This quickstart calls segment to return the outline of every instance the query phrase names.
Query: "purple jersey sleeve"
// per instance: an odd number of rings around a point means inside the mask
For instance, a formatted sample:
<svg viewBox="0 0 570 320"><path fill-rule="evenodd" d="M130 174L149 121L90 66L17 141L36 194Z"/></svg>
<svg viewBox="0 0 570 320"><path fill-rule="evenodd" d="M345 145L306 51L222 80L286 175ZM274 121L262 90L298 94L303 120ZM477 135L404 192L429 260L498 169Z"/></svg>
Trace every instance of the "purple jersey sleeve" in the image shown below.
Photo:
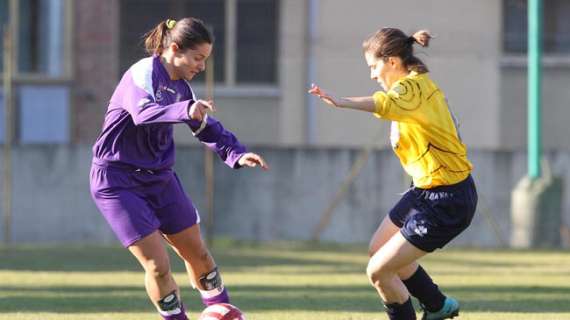
<svg viewBox="0 0 570 320"><path fill-rule="evenodd" d="M246 147L242 145L232 133L224 128L222 124L219 121L212 117L208 116L205 120L206 124L195 136L210 149L218 154L219 157L230 167L235 169L240 168L238 161L241 156L247 152ZM195 125L188 123L191 129L196 132Z"/></svg>
<svg viewBox="0 0 570 320"><path fill-rule="evenodd" d="M137 82L139 75L133 74L138 71L130 69L125 75L125 79L119 85L116 92L120 93L112 98L111 103L122 106L131 116L135 125L143 125L157 123L177 123L186 122L190 120L188 113L189 104L190 100L186 100L167 105L159 105L155 100L153 88L145 88L140 86Z"/></svg>

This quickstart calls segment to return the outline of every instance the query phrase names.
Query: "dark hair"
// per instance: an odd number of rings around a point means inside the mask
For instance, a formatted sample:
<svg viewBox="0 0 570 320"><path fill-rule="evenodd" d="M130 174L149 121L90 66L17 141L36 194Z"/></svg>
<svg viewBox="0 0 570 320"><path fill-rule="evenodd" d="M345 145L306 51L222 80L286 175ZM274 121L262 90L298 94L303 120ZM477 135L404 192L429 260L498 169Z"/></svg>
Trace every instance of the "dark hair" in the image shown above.
<svg viewBox="0 0 570 320"><path fill-rule="evenodd" d="M413 43L418 43L423 47L427 47L432 36L427 30L421 30L415 33L411 36L407 36L404 32L396 28L382 28L373 35L363 42L363 48L364 52L372 53L377 58L382 58L385 62L388 57L400 57L405 67L410 71L415 71L419 73L424 73L428 72L427 66L418 58L414 56L413 47Z"/></svg>
<svg viewBox="0 0 570 320"><path fill-rule="evenodd" d="M188 17L177 21L169 19L162 21L154 28L144 35L144 43L146 51L152 55L154 54L159 55L173 42L177 44L181 50L190 49L194 49L196 46L204 43L213 44L214 38L212 33L200 19Z"/></svg>

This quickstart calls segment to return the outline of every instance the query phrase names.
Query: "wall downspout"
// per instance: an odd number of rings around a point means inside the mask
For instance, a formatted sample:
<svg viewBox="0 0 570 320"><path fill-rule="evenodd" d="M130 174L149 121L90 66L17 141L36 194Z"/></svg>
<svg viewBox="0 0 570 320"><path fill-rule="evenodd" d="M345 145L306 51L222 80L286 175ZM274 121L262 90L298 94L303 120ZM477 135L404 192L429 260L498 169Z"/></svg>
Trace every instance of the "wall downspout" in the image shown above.
<svg viewBox="0 0 570 320"><path fill-rule="evenodd" d="M309 89L312 83L314 83L316 79L316 66L315 51L317 36L318 0L308 0L307 15L307 26L306 49L306 85L305 90ZM315 111L317 99L310 94L306 94L306 132L306 143L312 145L316 143L316 111Z"/></svg>

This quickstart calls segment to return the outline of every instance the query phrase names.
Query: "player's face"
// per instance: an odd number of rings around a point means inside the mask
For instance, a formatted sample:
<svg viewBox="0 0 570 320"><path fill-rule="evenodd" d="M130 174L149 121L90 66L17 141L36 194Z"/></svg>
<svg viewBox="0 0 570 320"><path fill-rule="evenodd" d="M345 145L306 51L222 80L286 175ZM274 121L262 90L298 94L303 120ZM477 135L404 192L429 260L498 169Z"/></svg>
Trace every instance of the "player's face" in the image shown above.
<svg viewBox="0 0 570 320"><path fill-rule="evenodd" d="M365 55L366 62L370 69L370 75L371 79L377 81L382 87L385 91L389 90L391 86L398 77L397 72L398 69L395 63L394 58L390 57L386 59L377 58L373 53L366 52Z"/></svg>
<svg viewBox="0 0 570 320"><path fill-rule="evenodd" d="M199 73L205 70L207 57L208 58L212 51L212 44L204 43L199 45L193 49L188 49L183 51L179 50L175 50L174 54L173 65L177 74L179 78L190 80Z"/></svg>
<svg viewBox="0 0 570 320"><path fill-rule="evenodd" d="M372 53L366 51L365 56L366 62L370 69L370 78L376 81L382 86L384 90L388 90L386 79L386 75L385 64L383 60L378 58Z"/></svg>

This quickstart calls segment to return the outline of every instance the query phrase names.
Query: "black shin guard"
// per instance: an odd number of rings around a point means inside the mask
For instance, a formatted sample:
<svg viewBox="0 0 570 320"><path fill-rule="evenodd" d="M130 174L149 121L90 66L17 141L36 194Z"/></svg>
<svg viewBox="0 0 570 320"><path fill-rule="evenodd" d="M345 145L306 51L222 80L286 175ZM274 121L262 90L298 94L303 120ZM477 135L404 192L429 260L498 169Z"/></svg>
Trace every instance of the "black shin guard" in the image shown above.
<svg viewBox="0 0 570 320"><path fill-rule="evenodd" d="M164 297L160 300L158 301L158 305L161 311L169 314L173 314L181 311L181 304L177 296L176 291L174 291Z"/></svg>
<svg viewBox="0 0 570 320"><path fill-rule="evenodd" d="M203 288L207 291L222 288L223 284L222 279L217 267L214 268L214 269L200 277L199 281Z"/></svg>

